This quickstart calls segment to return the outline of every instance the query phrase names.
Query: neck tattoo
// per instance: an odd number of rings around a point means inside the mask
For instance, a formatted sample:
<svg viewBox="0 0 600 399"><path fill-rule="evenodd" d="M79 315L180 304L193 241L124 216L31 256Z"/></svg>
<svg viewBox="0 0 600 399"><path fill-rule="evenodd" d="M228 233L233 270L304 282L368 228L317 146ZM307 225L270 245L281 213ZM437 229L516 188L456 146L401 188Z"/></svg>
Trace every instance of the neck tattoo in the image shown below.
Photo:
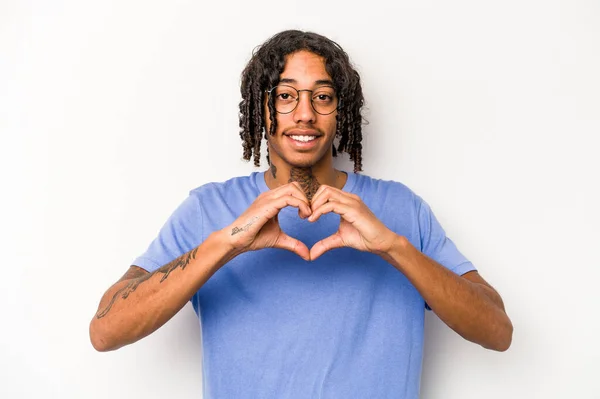
<svg viewBox="0 0 600 399"><path fill-rule="evenodd" d="M320 184L314 176L313 176L311 168L298 168L292 167L290 171L290 178L288 182L293 182L295 181L300 183L302 189L306 195L308 200L311 201L314 195L319 188Z"/></svg>

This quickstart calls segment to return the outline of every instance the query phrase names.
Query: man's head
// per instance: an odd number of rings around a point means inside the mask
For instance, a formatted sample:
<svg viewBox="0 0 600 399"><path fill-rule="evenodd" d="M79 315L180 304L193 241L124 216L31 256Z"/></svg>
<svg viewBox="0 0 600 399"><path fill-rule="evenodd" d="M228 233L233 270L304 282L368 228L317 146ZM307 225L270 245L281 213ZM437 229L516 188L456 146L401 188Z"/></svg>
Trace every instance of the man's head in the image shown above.
<svg viewBox="0 0 600 399"><path fill-rule="evenodd" d="M348 56L339 45L323 36L314 33L297 31L284 31L272 37L255 50L242 75L240 111L240 136L243 141L244 159L249 160L254 155L254 165L260 165L260 150L263 128L274 157L278 156L292 166L308 167L324 158L336 155L336 149L333 145L334 136L340 138L337 150L349 153L356 172L362 170L361 143L362 138L361 113L363 98L359 75L350 63ZM313 143L306 143L306 136L317 136ZM291 141L291 137L300 140Z"/></svg>

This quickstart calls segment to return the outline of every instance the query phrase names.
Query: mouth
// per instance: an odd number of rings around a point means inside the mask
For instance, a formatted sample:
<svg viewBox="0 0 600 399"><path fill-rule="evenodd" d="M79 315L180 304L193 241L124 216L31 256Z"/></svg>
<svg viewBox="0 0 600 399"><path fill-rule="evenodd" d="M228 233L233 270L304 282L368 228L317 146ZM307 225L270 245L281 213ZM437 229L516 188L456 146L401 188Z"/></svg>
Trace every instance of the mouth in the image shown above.
<svg viewBox="0 0 600 399"><path fill-rule="evenodd" d="M321 136L319 132L314 130L310 130L292 129L292 130L285 132L284 135L292 145L295 149L309 149L313 147L318 141Z"/></svg>
<svg viewBox="0 0 600 399"><path fill-rule="evenodd" d="M288 137L295 141L307 143L308 142L315 141L313 140L317 139L317 136L305 135L288 135Z"/></svg>

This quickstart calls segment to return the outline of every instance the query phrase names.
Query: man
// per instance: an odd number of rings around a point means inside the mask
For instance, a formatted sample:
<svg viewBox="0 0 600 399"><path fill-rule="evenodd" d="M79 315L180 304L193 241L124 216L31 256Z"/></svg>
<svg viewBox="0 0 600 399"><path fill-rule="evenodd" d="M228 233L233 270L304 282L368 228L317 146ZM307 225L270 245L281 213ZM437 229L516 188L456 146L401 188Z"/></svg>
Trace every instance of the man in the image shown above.
<svg viewBox="0 0 600 399"><path fill-rule="evenodd" d="M145 253L136 259L128 272L105 293L90 326L90 337L96 350L113 350L136 341L158 329L191 299L202 325L205 398L418 398L422 358L424 311L428 307L460 335L487 348L502 351L509 347L513 329L500 297L448 238L425 202L401 183L378 180L356 173L361 170L361 111L363 100L360 79L343 50L337 44L318 34L287 30L272 37L256 51L242 75L240 123L245 158L259 164L261 139L266 136L270 170L196 188L172 215ZM351 154L355 174L334 169L335 137L339 138L337 150Z"/></svg>

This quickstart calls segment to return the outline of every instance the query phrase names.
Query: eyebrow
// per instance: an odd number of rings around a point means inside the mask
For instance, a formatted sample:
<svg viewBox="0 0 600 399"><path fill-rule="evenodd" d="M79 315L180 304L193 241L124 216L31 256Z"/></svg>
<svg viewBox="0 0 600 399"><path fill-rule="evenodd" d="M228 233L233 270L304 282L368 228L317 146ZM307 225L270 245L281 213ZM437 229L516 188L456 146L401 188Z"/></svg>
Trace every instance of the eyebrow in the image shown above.
<svg viewBox="0 0 600 399"><path fill-rule="evenodd" d="M333 81L329 79L322 79L314 81L314 85L327 85L334 86ZM280 79L279 83L290 83L294 84L298 83L297 80L288 78L284 78Z"/></svg>

